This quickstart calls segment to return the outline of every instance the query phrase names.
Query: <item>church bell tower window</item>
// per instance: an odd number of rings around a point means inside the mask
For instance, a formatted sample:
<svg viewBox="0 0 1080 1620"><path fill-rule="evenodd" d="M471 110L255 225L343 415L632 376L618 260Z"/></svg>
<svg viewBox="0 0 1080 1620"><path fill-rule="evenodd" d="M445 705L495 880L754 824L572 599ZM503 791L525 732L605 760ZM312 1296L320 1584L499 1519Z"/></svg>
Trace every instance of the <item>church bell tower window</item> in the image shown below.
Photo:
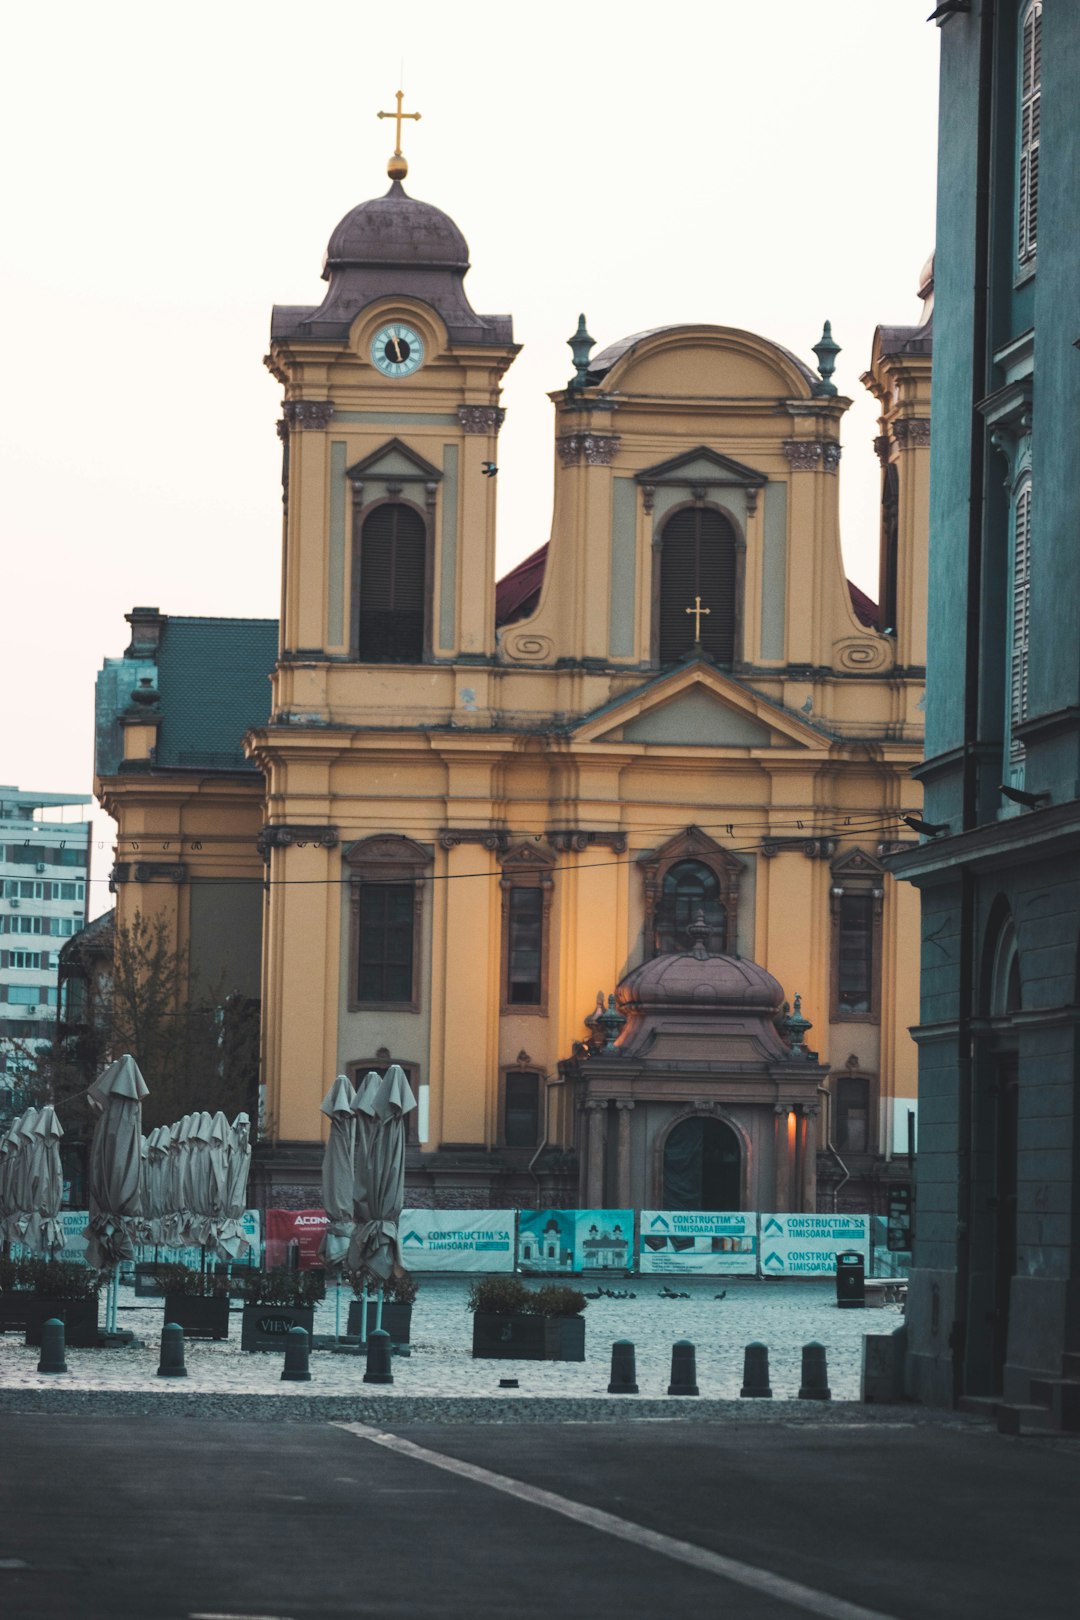
<svg viewBox="0 0 1080 1620"><path fill-rule="evenodd" d="M725 954L727 947L727 919L725 907L720 897L720 883L717 874L702 862L682 861L671 868L664 877L657 923L657 953L685 953L693 950L694 938L688 930L701 914L709 928L708 949L710 954Z"/></svg>
<svg viewBox="0 0 1080 1620"><path fill-rule="evenodd" d="M721 512L699 505L681 509L672 515L662 530L659 605L659 662L664 665L679 661L699 645L702 652L720 665L731 665L735 654L737 548L733 525Z"/></svg>
<svg viewBox="0 0 1080 1620"><path fill-rule="evenodd" d="M415 508L402 502L388 501L372 509L361 523L357 561L356 649L359 661L375 663L420 663L424 657L425 629L427 534L425 520Z"/></svg>

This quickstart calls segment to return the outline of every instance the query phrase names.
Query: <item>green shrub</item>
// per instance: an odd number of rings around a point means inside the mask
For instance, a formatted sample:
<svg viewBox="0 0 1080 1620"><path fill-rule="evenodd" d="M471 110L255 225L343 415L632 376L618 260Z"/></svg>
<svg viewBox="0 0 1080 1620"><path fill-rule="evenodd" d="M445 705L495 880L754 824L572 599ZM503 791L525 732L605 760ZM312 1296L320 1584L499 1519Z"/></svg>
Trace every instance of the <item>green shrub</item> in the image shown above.
<svg viewBox="0 0 1080 1620"><path fill-rule="evenodd" d="M577 1289L561 1284L549 1284L530 1290L516 1275L481 1279L473 1283L467 1302L469 1310L489 1314L516 1315L540 1315L550 1317L569 1317L581 1314L587 1306L585 1296Z"/></svg>
<svg viewBox="0 0 1080 1620"><path fill-rule="evenodd" d="M548 1284L530 1292L529 1309L531 1313L549 1317L571 1317L579 1315L587 1308L587 1299L578 1289L562 1284Z"/></svg>
<svg viewBox="0 0 1080 1620"><path fill-rule="evenodd" d="M82 1263L35 1259L26 1259L12 1263L16 1269L16 1279L13 1284L16 1289L32 1291L44 1297L62 1300L79 1300L92 1297L98 1293L104 1279L102 1274Z"/></svg>
<svg viewBox="0 0 1080 1620"><path fill-rule="evenodd" d="M155 1280L167 1295L200 1298L216 1297L228 1292L228 1278L214 1271L204 1273L180 1264L158 1266L155 1271Z"/></svg>
<svg viewBox="0 0 1080 1620"><path fill-rule="evenodd" d="M391 1302L411 1306L414 1302L420 1285L410 1273L403 1273L399 1276L391 1278L382 1284L385 1302ZM364 1273L348 1273L348 1279L355 1297L360 1297L365 1279ZM380 1285L376 1280L366 1277L369 1296L373 1295Z"/></svg>
<svg viewBox="0 0 1080 1620"><path fill-rule="evenodd" d="M253 1272L238 1279L234 1273L233 1286L242 1288L242 1296L246 1304L299 1308L315 1305L325 1297L326 1290L325 1275L320 1271L302 1271L274 1270L269 1272Z"/></svg>
<svg viewBox="0 0 1080 1620"><path fill-rule="evenodd" d="M529 1291L516 1275L479 1279L472 1284L466 1305L470 1311L488 1314L520 1314L528 1310Z"/></svg>

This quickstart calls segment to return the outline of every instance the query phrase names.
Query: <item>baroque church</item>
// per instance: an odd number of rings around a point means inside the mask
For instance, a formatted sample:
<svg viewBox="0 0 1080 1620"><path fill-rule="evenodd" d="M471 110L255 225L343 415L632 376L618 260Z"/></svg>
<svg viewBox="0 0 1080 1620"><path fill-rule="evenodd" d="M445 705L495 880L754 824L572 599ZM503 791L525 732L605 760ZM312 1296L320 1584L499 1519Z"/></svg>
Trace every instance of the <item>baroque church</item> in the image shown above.
<svg viewBox="0 0 1080 1620"><path fill-rule="evenodd" d="M397 152L387 193L350 210L329 236L321 303L274 308L267 365L281 386L284 514L280 621L180 618L143 606L130 612L131 643L98 676L96 790L120 829L114 879L118 921L161 915L204 979L261 1002L261 1129L254 1181L266 1206L317 1206L325 1093L334 1077L402 1063L420 1100L410 1127L407 1198L411 1205L805 1210L884 1209L889 1185L909 1175L909 1120L915 1109L918 898L884 870L920 801L907 773L922 752L931 276L919 328L880 327L865 382L881 403L881 607L844 579L837 512L845 399L831 381L837 349L826 326L814 368L764 336L707 322L638 332L597 350L582 317L571 343L573 377L553 393L555 490L550 542L496 582L496 481L502 381L517 352L510 316L475 313L466 294L467 241L446 213L409 195Z"/></svg>

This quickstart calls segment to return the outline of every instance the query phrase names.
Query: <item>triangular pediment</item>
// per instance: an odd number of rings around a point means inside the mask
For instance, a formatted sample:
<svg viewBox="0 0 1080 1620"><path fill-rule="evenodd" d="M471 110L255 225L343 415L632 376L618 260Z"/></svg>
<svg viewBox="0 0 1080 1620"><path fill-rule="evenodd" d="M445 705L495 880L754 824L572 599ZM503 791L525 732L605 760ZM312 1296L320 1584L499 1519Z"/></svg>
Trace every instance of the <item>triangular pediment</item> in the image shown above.
<svg viewBox="0 0 1080 1620"><path fill-rule="evenodd" d="M397 437L384 442L381 447L347 469L347 477L351 480L367 481L375 479L391 479L404 482L438 482L443 478L442 470L426 460Z"/></svg>
<svg viewBox="0 0 1080 1620"><path fill-rule="evenodd" d="M637 482L652 485L670 484L761 488L767 481L767 475L705 446L701 446L641 471L635 475Z"/></svg>
<svg viewBox="0 0 1080 1620"><path fill-rule="evenodd" d="M829 740L822 733L709 665L698 662L673 671L609 703L586 718L575 734L575 741L741 750L788 749L828 750Z"/></svg>

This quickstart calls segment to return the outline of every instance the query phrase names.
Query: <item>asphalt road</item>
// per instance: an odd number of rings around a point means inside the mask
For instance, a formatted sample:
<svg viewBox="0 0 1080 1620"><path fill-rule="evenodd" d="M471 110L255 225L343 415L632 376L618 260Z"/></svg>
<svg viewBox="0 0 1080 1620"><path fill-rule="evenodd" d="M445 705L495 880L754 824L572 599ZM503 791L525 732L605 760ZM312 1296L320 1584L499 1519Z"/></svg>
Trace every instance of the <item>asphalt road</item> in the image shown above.
<svg viewBox="0 0 1080 1620"><path fill-rule="evenodd" d="M188 1620L192 1617L297 1620L352 1616L652 1620L656 1617L788 1620L805 1613L856 1620L856 1608L895 1620L1071 1620L1080 1612L1080 1550L1074 1513L1080 1474L1080 1444L1071 1441L1003 1438L984 1426L853 1423L847 1427L711 1424L408 1427L396 1434L431 1456L396 1450L336 1425L21 1415L0 1418L0 1612L6 1620ZM468 1478L446 1470L461 1463L481 1472ZM794 1595L769 1577L799 1584Z"/></svg>

